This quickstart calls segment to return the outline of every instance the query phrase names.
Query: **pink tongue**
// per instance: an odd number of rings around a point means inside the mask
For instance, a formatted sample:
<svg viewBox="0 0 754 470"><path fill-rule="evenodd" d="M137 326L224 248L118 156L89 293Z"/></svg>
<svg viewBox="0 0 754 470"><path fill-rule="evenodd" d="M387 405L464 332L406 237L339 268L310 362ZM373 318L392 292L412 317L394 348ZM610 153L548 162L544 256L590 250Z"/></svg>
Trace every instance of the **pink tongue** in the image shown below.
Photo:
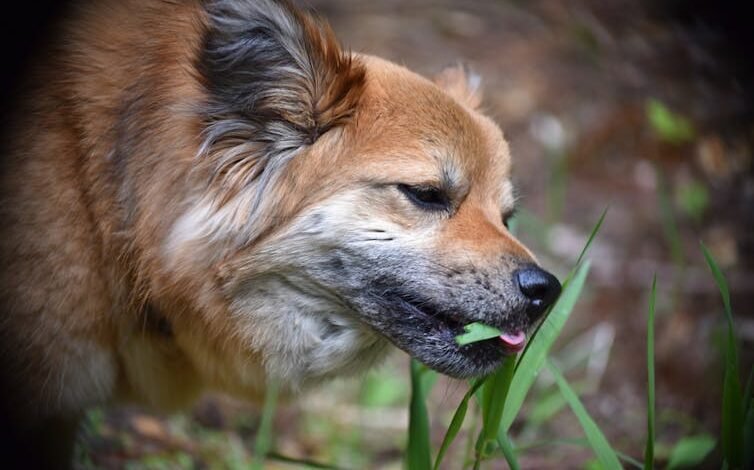
<svg viewBox="0 0 754 470"><path fill-rule="evenodd" d="M513 334L506 333L500 334L500 338L505 345L510 348L518 350L518 349L522 348L526 340L526 335L523 331L519 331Z"/></svg>

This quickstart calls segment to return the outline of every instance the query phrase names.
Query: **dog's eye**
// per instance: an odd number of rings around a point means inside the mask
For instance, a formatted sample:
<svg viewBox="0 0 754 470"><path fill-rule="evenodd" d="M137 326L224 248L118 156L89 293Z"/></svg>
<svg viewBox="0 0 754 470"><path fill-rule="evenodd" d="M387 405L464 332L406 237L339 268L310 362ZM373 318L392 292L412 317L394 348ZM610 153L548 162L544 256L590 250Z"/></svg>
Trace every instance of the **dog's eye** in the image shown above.
<svg viewBox="0 0 754 470"><path fill-rule="evenodd" d="M442 210L447 210L449 205L449 200L445 192L436 187L430 186L398 184L398 189L414 204L422 209L435 211Z"/></svg>

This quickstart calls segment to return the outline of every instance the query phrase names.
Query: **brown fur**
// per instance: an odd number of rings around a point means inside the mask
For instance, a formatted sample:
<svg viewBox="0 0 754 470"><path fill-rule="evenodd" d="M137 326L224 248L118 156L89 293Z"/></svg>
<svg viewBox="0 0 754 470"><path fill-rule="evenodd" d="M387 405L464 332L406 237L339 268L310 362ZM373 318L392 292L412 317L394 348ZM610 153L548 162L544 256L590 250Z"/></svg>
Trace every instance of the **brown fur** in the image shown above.
<svg viewBox="0 0 754 470"><path fill-rule="evenodd" d="M507 232L500 215L512 210L509 149L496 125L477 112L481 95L460 67L442 73L437 85L395 65L373 57L343 53L326 23L286 6L301 27L315 82L296 83L297 96L274 94L255 105L260 123L280 118L302 134L302 147L268 188L256 210L239 210L266 168L270 144L238 132L207 143L206 127L228 116L196 111L212 99L198 64L210 19L200 1L107 0L85 3L70 16L47 57L37 68L12 130L6 133L1 181L0 289L3 384L7 393L2 411L12 416L14 440L38 437L50 419L74 418L87 406L124 398L163 407L184 406L209 387L252 399L261 396L270 366L265 348L248 348L249 341L275 334L239 326L233 303L250 278L264 272L269 251L294 249L285 239L305 215L347 191L370 191L369 207L386 222L409 232L425 226L436 234L420 248L448 266L493 266L501 257L531 262L533 255ZM439 185L437 166L442 163L460 174L451 190L455 213L445 223L421 214L397 193L380 190L394 184ZM209 237L180 229L211 224L190 210L205 205L209 214L222 214ZM384 342L364 327L364 347L380 352ZM357 205L350 210L359 214L366 209Z"/></svg>

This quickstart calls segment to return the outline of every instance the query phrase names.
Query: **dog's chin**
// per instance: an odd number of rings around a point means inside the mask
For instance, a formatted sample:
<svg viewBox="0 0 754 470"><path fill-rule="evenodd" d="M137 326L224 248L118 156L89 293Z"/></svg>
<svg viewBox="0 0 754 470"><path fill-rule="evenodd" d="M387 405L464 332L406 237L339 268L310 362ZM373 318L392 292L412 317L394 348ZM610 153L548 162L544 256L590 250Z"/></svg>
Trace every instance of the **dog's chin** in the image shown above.
<svg viewBox="0 0 754 470"><path fill-rule="evenodd" d="M379 296L372 296L373 309L378 311L367 317L369 323L398 347L434 370L455 378L463 379L487 375L499 367L505 357L516 352L509 348L497 337L461 346L456 341L457 336L464 333L464 326L477 320L460 312L449 312L436 307L429 302L412 295L382 292ZM507 325L491 325L505 330ZM521 326L516 326L516 330L521 330Z"/></svg>

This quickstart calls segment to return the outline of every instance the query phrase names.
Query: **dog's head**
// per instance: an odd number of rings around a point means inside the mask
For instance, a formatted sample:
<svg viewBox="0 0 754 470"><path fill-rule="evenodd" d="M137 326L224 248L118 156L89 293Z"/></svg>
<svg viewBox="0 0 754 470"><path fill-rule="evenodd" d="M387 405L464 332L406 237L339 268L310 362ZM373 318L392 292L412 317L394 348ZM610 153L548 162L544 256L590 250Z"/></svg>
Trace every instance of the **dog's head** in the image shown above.
<svg viewBox="0 0 754 470"><path fill-rule="evenodd" d="M557 280L537 266L534 257L505 227L514 209L509 149L498 126L479 112L478 78L455 66L431 82L401 67L376 58L343 52L324 24L280 3L221 0L208 6L207 33L199 59L207 100L202 106L203 145L198 156L193 195L168 234L164 250L174 271L207 279L221 296L242 347L261 355L270 370L291 380L306 381L361 367L381 354L385 338L432 368L458 378L489 373L509 353L523 346L522 336L560 292ZM453 339L471 322L482 322L504 331L503 337L460 347Z"/></svg>

